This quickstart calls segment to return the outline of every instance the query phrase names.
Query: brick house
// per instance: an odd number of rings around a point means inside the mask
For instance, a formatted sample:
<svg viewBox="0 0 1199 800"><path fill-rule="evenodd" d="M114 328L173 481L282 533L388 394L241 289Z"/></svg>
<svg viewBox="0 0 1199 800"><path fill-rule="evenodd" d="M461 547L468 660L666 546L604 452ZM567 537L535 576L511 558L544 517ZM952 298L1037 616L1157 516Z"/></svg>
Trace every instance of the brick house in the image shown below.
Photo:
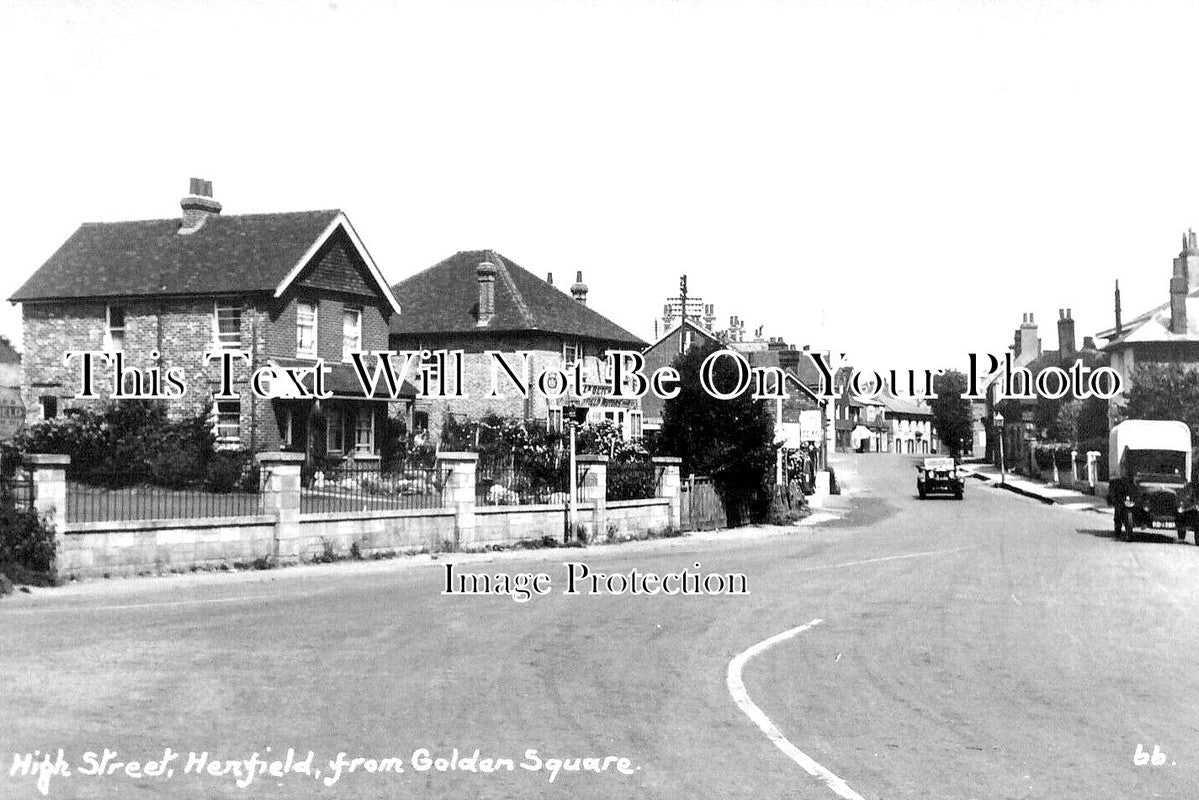
<svg viewBox="0 0 1199 800"><path fill-rule="evenodd" d="M579 271L569 295L554 286L551 273L544 281L493 250L461 251L391 287L394 294L405 298L406 313L391 317L390 342L392 350L463 350L462 378L464 398L422 398L416 402L413 427L438 435L446 413L477 419L491 410L505 416L541 421L553 428L561 428L563 406L570 398L551 398L533 386L527 399L501 382L502 397L488 399L493 365L485 351L500 351L516 369L519 351L529 353L530 372L535 376L545 369L568 368L582 360L586 386L598 387L605 375L604 360L609 349L641 351L647 344L586 305L588 290ZM639 437L642 431L641 400L607 399L592 395L575 400L590 406L588 422L610 421L621 426L627 437Z"/></svg>
<svg viewBox="0 0 1199 800"><path fill-rule="evenodd" d="M643 355L646 361L645 371L648 375L661 368L671 366L677 357L694 346L705 344L719 345L721 340L706 326L697 322L689 317L685 319L680 317L673 320L675 324L664 333L651 345L646 348ZM643 423L646 430L659 430L662 426L665 401L651 393L642 398ZM664 314L664 321L669 321L669 317ZM668 303L667 310L671 308Z"/></svg>
<svg viewBox="0 0 1199 800"><path fill-rule="evenodd" d="M79 383L79 362L63 363L67 350L122 351L127 368L181 367L189 385L185 396L170 402L171 413L210 412L220 447L304 452L312 458L376 458L390 398L364 397L345 354L354 349L385 349L390 319L399 313L399 304L344 213L336 210L222 216L221 205L212 198L210 182L192 179L190 193L181 200L182 217L152 220L83 224L9 300L22 305L25 350L21 387L31 420L55 417L65 408L96 401L75 399ZM330 368L325 384L334 397L319 401L299 397L259 398L249 389L249 377L259 366L312 366L321 357ZM235 359L234 384L239 400L215 400L220 372L216 363L205 365L205 351L235 348L248 353L248 362ZM109 369L98 369L96 384L99 397L110 398L114 384ZM409 411L414 390L408 385L403 399L391 405L401 414Z"/></svg>

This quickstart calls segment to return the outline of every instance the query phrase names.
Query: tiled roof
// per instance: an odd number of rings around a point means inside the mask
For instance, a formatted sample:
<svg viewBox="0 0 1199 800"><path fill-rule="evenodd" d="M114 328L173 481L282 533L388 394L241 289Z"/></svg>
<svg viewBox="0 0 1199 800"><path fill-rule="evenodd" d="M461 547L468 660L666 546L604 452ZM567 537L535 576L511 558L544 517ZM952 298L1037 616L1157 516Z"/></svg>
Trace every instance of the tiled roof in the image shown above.
<svg viewBox="0 0 1199 800"><path fill-rule="evenodd" d="M647 345L640 338L494 251L475 250L460 252L394 285L393 292L403 305L405 313L392 317L391 330L393 334L425 334L538 331L584 337L641 349ZM495 285L495 315L486 327L477 326L478 300L477 265L486 260L498 267Z"/></svg>
<svg viewBox="0 0 1199 800"><path fill-rule="evenodd" d="M179 235L180 219L170 219L82 224L11 298L13 302L67 298L111 297L168 294L219 294L274 290L339 215L337 209L282 213L211 216L196 232Z"/></svg>

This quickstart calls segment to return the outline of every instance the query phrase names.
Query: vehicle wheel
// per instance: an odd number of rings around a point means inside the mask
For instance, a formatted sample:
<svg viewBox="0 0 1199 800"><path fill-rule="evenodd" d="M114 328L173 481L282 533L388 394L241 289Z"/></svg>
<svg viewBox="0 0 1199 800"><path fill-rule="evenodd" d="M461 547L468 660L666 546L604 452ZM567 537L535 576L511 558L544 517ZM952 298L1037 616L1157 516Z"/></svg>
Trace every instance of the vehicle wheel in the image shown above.
<svg viewBox="0 0 1199 800"><path fill-rule="evenodd" d="M1199 523L1192 527L1192 531L1194 538L1194 542L1196 546L1199 546Z"/></svg>
<svg viewBox="0 0 1199 800"><path fill-rule="evenodd" d="M954 498L959 501L963 499L963 493L961 490L957 490L954 494Z"/></svg>

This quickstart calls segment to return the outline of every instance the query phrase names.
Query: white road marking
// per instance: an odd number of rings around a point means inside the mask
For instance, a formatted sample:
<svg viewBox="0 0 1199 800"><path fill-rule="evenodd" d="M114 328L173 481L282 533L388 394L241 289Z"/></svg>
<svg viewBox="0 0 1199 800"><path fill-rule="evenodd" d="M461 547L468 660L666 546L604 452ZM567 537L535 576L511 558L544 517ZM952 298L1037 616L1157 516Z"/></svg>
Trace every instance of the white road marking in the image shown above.
<svg viewBox="0 0 1199 800"><path fill-rule="evenodd" d="M735 703L749 718L780 750L809 774L819 779L833 792L846 800L864 800L861 795L852 790L845 781L809 757L788 741L770 719L748 696L742 678L742 670L749 660L773 646L820 624L824 620L814 619L808 623L783 632L756 644L735 657L729 664L727 676L727 687Z"/></svg>

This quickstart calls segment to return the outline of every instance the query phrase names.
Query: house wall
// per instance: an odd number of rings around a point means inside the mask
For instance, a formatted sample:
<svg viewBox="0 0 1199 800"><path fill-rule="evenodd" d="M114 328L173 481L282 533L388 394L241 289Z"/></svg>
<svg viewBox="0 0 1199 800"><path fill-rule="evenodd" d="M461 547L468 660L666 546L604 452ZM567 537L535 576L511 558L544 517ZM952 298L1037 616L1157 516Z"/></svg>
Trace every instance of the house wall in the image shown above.
<svg viewBox="0 0 1199 800"><path fill-rule="evenodd" d="M238 296L221 299L221 304L242 304L240 349L250 355L249 364L240 358L233 362L234 391L241 396L241 442L225 442L256 450L279 449L281 442L279 423L271 402L254 396L248 383L252 372L271 358L295 358L297 297L314 300L318 306L318 356L334 363L343 360L343 310L348 304L362 309L362 349L387 349L391 307L370 282L365 265L352 253L344 236L335 236L326 246L283 298ZM158 364L151 355L157 350L162 368L181 368L188 386L185 397L170 400L169 411L174 416L213 411L212 396L219 388L220 374L218 363L205 364L204 353L216 348L215 296L114 299L110 304L125 309L124 357L127 369L148 370ZM98 363L95 384L97 399L75 399L79 386L79 361L64 364L63 355L67 350L102 350L106 347L108 301L63 301L23 303L24 341L31 343L22 365L21 391L29 422L42 420L42 396L57 397L59 410L71 407L99 407L113 395L111 370Z"/></svg>
<svg viewBox="0 0 1199 800"><path fill-rule="evenodd" d="M560 407L562 400L549 398L533 384L527 399L519 393L501 370L497 381L500 397L488 397L492 384L492 358L485 351L499 351L518 375L522 361L516 353L528 352L531 383L542 372L563 367L563 349L568 337L530 332L481 331L477 334L445 334L434 336L391 335L390 348L397 351L430 350L463 351L463 393L467 396L456 399L417 398L414 410L428 414L429 432L436 437L440 436L444 416L449 413L477 419L491 412L504 416L543 421L547 419L550 407ZM569 338L582 344L584 356L584 375L599 378L608 347L595 340ZM641 400L623 402L606 402L595 410L601 414L603 410L618 408L627 412L641 410ZM410 379L420 390L420 385L411 374Z"/></svg>

